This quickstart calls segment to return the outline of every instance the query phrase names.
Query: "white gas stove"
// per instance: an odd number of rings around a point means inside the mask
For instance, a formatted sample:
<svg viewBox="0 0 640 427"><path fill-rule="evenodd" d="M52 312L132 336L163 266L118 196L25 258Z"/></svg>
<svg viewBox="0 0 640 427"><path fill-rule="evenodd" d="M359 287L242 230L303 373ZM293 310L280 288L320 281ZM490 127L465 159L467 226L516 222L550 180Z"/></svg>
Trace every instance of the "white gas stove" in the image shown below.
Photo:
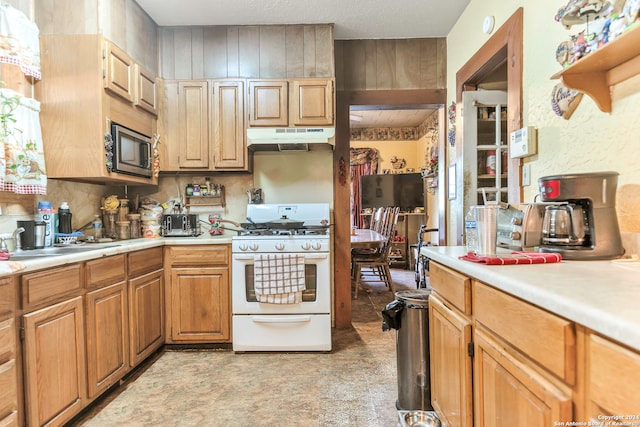
<svg viewBox="0 0 640 427"><path fill-rule="evenodd" d="M324 203L302 203L298 204L271 204L247 205L247 226L232 238L232 288L233 351L331 351L331 293L329 205ZM254 264L259 257L272 255L283 257L303 255L305 286L301 301L293 303L264 303L257 300L254 279Z"/></svg>

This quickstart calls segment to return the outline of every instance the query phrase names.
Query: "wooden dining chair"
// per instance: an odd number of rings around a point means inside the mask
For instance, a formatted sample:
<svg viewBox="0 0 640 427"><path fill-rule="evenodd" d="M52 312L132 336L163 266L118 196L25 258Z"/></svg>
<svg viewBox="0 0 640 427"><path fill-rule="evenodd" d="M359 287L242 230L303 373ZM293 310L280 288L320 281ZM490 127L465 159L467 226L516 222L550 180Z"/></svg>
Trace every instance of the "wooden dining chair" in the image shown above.
<svg viewBox="0 0 640 427"><path fill-rule="evenodd" d="M393 284L389 266L389 261L399 213L399 207L395 207L385 209L385 222L384 227L380 233L385 236L385 241L381 248L372 253L366 254L352 254L352 260L353 276L355 283L354 299L357 299L358 291L361 283L383 283L394 293Z"/></svg>

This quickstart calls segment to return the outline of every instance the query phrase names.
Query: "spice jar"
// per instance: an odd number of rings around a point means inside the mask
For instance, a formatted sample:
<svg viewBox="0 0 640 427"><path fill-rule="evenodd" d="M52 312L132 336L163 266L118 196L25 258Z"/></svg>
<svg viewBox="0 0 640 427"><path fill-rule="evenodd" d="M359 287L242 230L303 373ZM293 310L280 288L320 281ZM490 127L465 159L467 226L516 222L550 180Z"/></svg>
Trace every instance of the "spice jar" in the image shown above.
<svg viewBox="0 0 640 427"><path fill-rule="evenodd" d="M133 239L140 238L141 236L141 215L139 214L131 214L127 215L127 217L130 222L130 238Z"/></svg>
<svg viewBox="0 0 640 427"><path fill-rule="evenodd" d="M121 240L125 240L130 238L130 221L117 221L116 224L117 238Z"/></svg>

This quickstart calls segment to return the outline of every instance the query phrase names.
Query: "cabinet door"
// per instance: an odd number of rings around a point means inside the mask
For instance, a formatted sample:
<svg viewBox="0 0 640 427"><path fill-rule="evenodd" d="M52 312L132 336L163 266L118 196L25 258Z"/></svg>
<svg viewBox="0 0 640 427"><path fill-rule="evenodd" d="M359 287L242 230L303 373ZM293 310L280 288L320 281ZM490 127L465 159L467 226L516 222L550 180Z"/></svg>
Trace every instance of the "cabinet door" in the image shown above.
<svg viewBox="0 0 640 427"><path fill-rule="evenodd" d="M140 108L147 111L153 115L157 115L157 95L156 80L154 76L140 65L136 63L135 68L136 92L135 105Z"/></svg>
<svg viewBox="0 0 640 427"><path fill-rule="evenodd" d="M283 81L258 80L256 81L249 81L249 126L288 126L288 81Z"/></svg>
<svg viewBox="0 0 640 427"><path fill-rule="evenodd" d="M515 426L542 427L560 425L573 420L571 395L565 393L533 369L510 355L504 348L505 346L500 344L489 335L477 329L474 334L475 350L474 355L475 427L511 427Z"/></svg>
<svg viewBox="0 0 640 427"><path fill-rule="evenodd" d="M79 412L86 402L86 377L84 323L82 297L79 296L71 299L28 314L24 315L24 362L26 419L29 426L60 425Z"/></svg>
<svg viewBox="0 0 640 427"><path fill-rule="evenodd" d="M640 422L638 410L640 399L640 354L594 334L589 334L587 340L587 374L586 387L587 415L591 420L598 421L600 415L623 416L624 418L618 421L626 422L630 425L636 425Z"/></svg>
<svg viewBox="0 0 640 427"><path fill-rule="evenodd" d="M213 139L214 153L214 170L248 170L248 157L245 132L244 81L214 81L213 86L212 102L214 141Z"/></svg>
<svg viewBox="0 0 640 427"><path fill-rule="evenodd" d="M180 168L201 168L205 169L209 167L209 125L208 102L208 85L206 81L180 81L178 87L179 147L179 158L178 162Z"/></svg>
<svg viewBox="0 0 640 427"><path fill-rule="evenodd" d="M472 398L472 360L468 350L472 342L470 320L447 307L432 293L429 300L430 367L431 381L432 405L440 417L447 425L469 427L473 425Z"/></svg>
<svg viewBox="0 0 640 427"><path fill-rule="evenodd" d="M134 101L134 88L133 81L134 73L133 68L134 64L132 59L126 53L110 42L105 42L104 53L105 66L104 75L104 84L106 89L112 93L130 102Z"/></svg>
<svg viewBox="0 0 640 427"><path fill-rule="evenodd" d="M94 398L113 384L125 374L129 367L128 359L129 341L126 282L123 281L86 294L86 302L87 330L87 343L88 385L89 398Z"/></svg>
<svg viewBox="0 0 640 427"><path fill-rule="evenodd" d="M209 268L173 268L171 274L171 306L172 314L171 335L172 341L207 342L230 342L230 287L227 267L211 267Z"/></svg>
<svg viewBox="0 0 640 427"><path fill-rule="evenodd" d="M329 79L306 79L293 81L292 114L293 125L298 126L321 126L332 125L334 121L334 101L333 80Z"/></svg>
<svg viewBox="0 0 640 427"><path fill-rule="evenodd" d="M163 271L161 270L129 280L129 306L130 362L131 366L135 366L143 360L164 343L164 315Z"/></svg>

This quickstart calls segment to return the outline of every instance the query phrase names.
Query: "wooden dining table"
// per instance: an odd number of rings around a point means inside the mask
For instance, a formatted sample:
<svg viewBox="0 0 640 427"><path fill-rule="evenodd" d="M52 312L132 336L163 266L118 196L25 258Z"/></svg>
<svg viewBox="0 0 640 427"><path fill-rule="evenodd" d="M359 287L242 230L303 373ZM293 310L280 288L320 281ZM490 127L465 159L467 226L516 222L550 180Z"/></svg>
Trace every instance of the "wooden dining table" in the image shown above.
<svg viewBox="0 0 640 427"><path fill-rule="evenodd" d="M351 237L351 249L373 249L377 248L382 247L385 242L386 238L381 234L373 230L367 229L355 229L355 234L352 230Z"/></svg>

